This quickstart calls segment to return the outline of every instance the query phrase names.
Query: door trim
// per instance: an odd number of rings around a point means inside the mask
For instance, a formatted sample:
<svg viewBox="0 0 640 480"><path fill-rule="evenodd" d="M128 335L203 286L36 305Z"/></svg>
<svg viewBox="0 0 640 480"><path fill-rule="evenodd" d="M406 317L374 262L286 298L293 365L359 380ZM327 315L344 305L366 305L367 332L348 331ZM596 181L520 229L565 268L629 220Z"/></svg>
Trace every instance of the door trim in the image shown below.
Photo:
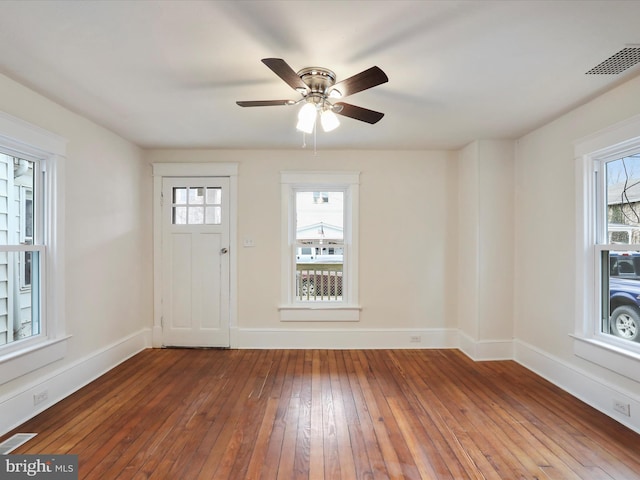
<svg viewBox="0 0 640 480"><path fill-rule="evenodd" d="M229 309L230 347L235 348L235 339L232 333L235 329L237 324L237 209L238 162L209 162L207 163L153 163L153 268L153 293L154 297L152 339L152 347L157 348L162 347L162 249L162 181L164 177L229 177Z"/></svg>

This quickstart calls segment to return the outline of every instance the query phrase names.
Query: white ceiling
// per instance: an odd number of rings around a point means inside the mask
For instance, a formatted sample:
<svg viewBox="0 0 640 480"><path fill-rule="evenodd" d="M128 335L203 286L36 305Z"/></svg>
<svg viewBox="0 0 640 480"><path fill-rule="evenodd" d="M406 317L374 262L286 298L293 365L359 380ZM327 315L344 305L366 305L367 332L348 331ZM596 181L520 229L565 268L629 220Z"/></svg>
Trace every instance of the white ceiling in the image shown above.
<svg viewBox="0 0 640 480"><path fill-rule="evenodd" d="M239 108L235 100L296 99L300 96L259 61L264 57L282 58L295 70L316 65L334 70L340 81L376 64L386 72L390 82L345 98L346 102L386 113L384 118L374 126L342 116L340 129L330 133L318 132L317 145L324 149L414 149L457 148L479 138L515 138L639 73L639 65L619 75L584 75L588 70L630 44L640 44L640 1L523 1L156 1L52 1L6 1L0 1L0 72L144 147L277 148L300 148L303 136L294 129L297 107Z"/></svg>

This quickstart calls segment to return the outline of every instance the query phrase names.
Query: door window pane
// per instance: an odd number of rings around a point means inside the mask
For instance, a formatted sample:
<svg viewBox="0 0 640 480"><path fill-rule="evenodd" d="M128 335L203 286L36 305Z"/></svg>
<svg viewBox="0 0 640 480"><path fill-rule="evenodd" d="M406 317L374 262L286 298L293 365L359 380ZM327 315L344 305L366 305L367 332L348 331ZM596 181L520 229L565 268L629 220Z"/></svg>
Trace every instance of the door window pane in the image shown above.
<svg viewBox="0 0 640 480"><path fill-rule="evenodd" d="M179 225L183 225L187 224L187 207L173 207L173 224Z"/></svg>
<svg viewBox="0 0 640 480"><path fill-rule="evenodd" d="M187 203L187 189L185 188L174 188L173 191L173 203L176 204L182 205Z"/></svg>
<svg viewBox="0 0 640 480"><path fill-rule="evenodd" d="M212 207L206 207L206 211L205 224L221 224L222 217L221 212L221 206L214 206Z"/></svg>
<svg viewBox="0 0 640 480"><path fill-rule="evenodd" d="M204 224L204 207L196 206L190 206L188 209L188 224L195 225L199 225Z"/></svg>
<svg viewBox="0 0 640 480"><path fill-rule="evenodd" d="M209 205L220 205L222 197L221 192L221 188L217 187L215 188L207 188L206 193L206 203Z"/></svg>
<svg viewBox="0 0 640 480"><path fill-rule="evenodd" d="M195 205L199 205L204 203L204 188L198 188L191 187L188 189L189 193L189 204Z"/></svg>
<svg viewBox="0 0 640 480"><path fill-rule="evenodd" d="M222 223L222 191L220 187L211 188L197 187L174 187L172 198L173 205L172 210L172 223L175 225L218 225Z"/></svg>

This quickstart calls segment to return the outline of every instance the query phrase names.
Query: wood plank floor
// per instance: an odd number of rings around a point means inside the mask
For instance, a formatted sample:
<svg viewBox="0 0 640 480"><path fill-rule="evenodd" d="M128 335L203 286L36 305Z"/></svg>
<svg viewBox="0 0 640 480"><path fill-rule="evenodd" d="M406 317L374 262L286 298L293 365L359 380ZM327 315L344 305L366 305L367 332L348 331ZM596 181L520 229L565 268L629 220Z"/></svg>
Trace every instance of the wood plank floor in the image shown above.
<svg viewBox="0 0 640 480"><path fill-rule="evenodd" d="M458 350L202 350L150 349L144 351L9 434L35 431L39 435L12 453L78 454L80 479L269 479L563 479L640 480L640 436L581 402L515 363L508 361L474 363Z"/></svg>

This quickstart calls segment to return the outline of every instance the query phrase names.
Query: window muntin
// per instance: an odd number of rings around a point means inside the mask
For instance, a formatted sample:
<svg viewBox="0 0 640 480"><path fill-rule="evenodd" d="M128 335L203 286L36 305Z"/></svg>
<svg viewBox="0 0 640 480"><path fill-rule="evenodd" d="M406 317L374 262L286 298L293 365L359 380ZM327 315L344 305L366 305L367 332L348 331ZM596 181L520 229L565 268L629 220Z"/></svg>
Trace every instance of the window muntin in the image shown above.
<svg viewBox="0 0 640 480"><path fill-rule="evenodd" d="M631 152L611 157L596 159L594 164L596 189L595 200L595 268L598 275L596 298L599 305L599 322L594 328L596 335L602 335L604 339L614 340L622 345L634 350L639 348L640 336L640 153Z"/></svg>
<svg viewBox="0 0 640 480"><path fill-rule="evenodd" d="M43 227L42 178L40 161L20 158L6 154L0 154L0 348L7 348L17 342L38 336L44 331L41 316L41 267L44 263Z"/></svg>

